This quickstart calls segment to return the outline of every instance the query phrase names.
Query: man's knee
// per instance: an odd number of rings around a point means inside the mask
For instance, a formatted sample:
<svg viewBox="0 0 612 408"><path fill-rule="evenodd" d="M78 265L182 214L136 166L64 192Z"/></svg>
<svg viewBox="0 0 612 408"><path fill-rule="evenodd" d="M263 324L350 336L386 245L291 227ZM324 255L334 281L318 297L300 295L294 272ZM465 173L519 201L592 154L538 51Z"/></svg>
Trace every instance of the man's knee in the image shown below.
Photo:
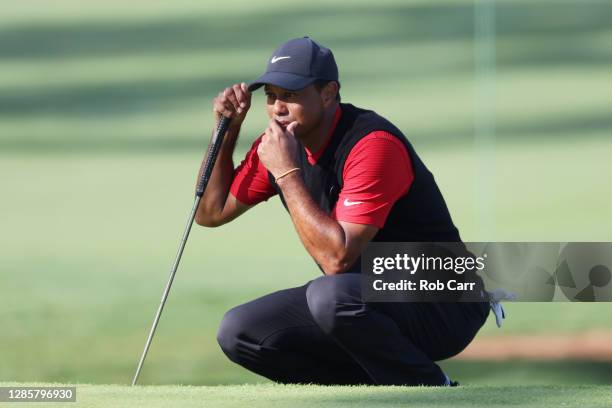
<svg viewBox="0 0 612 408"><path fill-rule="evenodd" d="M308 287L306 292L306 296L309 309L312 316L315 321L323 331L329 334L337 327L341 318L348 317L355 312L355 307L360 308L361 304L360 294L355 291L354 285L359 284L359 276L335 275L321 277L312 281Z"/></svg>
<svg viewBox="0 0 612 408"><path fill-rule="evenodd" d="M233 361L238 360L239 350L238 346L240 338L244 329L246 322L240 308L236 307L231 309L227 312L225 314L220 324L217 334L217 341L223 352Z"/></svg>

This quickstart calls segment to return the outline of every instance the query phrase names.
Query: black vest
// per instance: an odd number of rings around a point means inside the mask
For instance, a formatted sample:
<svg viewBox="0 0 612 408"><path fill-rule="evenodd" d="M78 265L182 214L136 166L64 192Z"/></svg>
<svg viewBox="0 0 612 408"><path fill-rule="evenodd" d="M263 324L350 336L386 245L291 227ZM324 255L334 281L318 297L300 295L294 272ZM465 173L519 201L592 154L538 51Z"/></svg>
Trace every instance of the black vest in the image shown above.
<svg viewBox="0 0 612 408"><path fill-rule="evenodd" d="M323 154L314 165L308 163L306 152L302 149L298 165L301 169L301 174L305 184L315 202L329 214L336 204L343 182L342 176L345 162L352 148L364 137L374 131L385 131L397 137L405 146L412 162L414 179L408 193L398 199L392 208L383 227L374 238L374 242L459 242L461 237L453 223L445 202L432 175L401 131L387 120L372 111L360 109L350 104L341 104L342 114L330 141ZM276 184L273 177L269 172L269 178L286 208L286 204L279 187ZM401 173L396 177L403 177Z"/></svg>

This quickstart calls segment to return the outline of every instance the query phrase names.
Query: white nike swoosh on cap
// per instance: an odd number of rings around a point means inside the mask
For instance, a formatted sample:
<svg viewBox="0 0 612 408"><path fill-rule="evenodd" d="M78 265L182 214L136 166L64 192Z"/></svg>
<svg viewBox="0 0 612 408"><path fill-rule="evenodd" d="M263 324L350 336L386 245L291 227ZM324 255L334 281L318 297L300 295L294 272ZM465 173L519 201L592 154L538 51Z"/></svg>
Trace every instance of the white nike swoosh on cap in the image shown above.
<svg viewBox="0 0 612 408"><path fill-rule="evenodd" d="M351 206L361 204L364 202L360 201L348 201L350 200L345 198L344 203L343 201L344 206Z"/></svg>
<svg viewBox="0 0 612 408"><path fill-rule="evenodd" d="M292 57L288 56L283 56L279 57L273 56L272 60L271 58L271 63L273 64L280 60L284 59L288 59Z"/></svg>

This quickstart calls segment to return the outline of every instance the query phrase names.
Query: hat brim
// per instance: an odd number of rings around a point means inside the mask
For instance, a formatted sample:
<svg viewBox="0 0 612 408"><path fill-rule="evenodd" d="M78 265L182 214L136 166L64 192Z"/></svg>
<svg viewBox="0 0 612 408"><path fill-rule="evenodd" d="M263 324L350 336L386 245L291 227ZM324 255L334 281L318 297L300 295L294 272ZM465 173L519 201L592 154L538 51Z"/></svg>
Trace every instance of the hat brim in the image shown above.
<svg viewBox="0 0 612 408"><path fill-rule="evenodd" d="M318 78L306 77L290 73L278 72L269 72L263 74L248 86L249 93L266 84L276 86L285 89L293 91L302 89L314 82Z"/></svg>

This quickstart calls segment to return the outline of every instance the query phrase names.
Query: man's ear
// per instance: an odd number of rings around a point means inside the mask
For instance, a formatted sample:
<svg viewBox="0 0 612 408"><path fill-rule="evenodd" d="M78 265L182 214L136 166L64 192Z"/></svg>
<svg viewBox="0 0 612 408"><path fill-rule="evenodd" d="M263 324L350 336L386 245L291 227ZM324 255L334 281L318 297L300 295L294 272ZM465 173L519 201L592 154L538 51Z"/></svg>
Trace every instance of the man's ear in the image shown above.
<svg viewBox="0 0 612 408"><path fill-rule="evenodd" d="M338 83L334 81L329 81L322 90L322 96L324 104L327 106L336 101L336 97L339 91L338 84Z"/></svg>

